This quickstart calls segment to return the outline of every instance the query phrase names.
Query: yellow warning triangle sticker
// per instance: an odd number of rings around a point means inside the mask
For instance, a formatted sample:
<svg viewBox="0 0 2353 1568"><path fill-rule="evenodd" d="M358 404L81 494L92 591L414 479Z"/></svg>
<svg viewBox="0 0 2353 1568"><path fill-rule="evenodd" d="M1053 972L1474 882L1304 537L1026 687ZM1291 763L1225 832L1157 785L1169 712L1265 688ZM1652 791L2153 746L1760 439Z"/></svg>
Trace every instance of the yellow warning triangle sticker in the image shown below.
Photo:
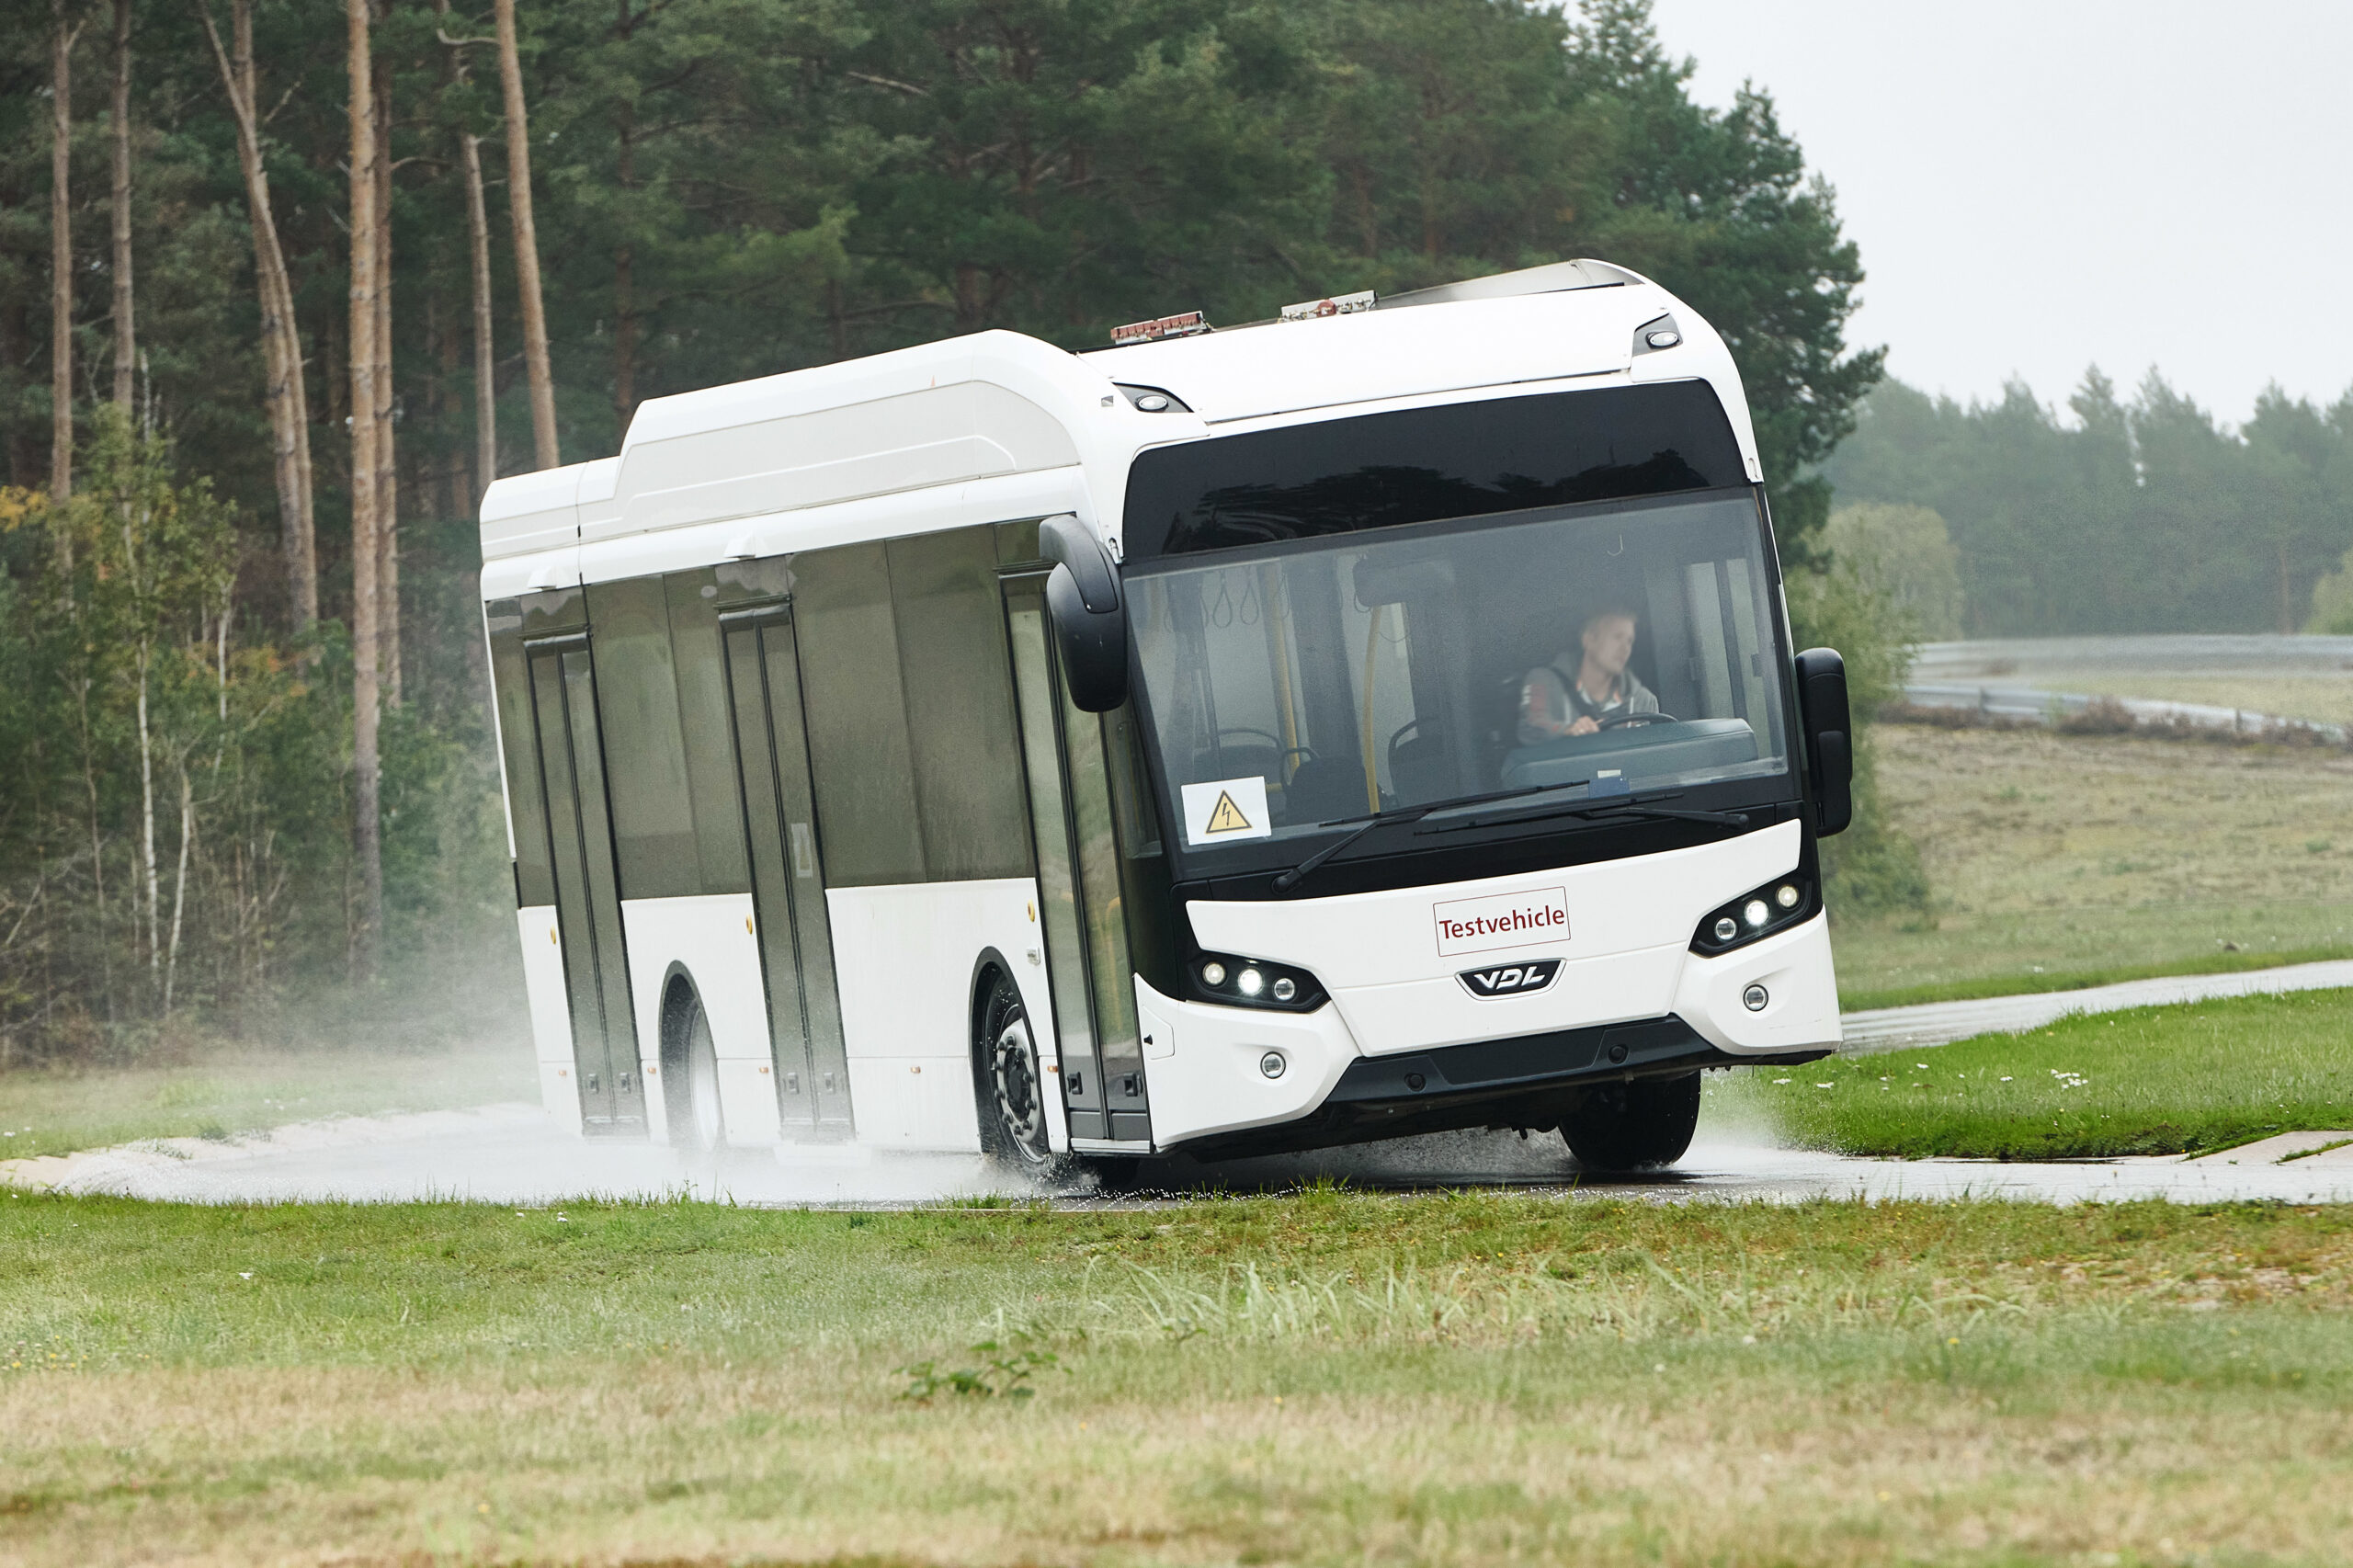
<svg viewBox="0 0 2353 1568"><path fill-rule="evenodd" d="M1216 804L1203 831L1208 834L1214 834L1250 830L1251 825L1233 800L1230 792L1222 790Z"/></svg>

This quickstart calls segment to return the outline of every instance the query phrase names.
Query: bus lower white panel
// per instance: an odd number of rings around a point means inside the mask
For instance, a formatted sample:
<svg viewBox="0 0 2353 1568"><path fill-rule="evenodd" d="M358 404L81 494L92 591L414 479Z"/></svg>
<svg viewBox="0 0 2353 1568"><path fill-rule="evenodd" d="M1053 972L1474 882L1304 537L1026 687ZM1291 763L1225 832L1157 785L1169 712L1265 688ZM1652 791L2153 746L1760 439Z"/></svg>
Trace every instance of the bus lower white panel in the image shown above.
<svg viewBox="0 0 2353 1568"><path fill-rule="evenodd" d="M574 1052L555 906L546 905L519 908L517 916L524 980L543 1106L558 1122L575 1133L581 1128L581 1115L576 1085L571 1078Z"/></svg>
<svg viewBox="0 0 2353 1568"><path fill-rule="evenodd" d="M675 969L681 971L699 997L711 1028L724 1118L730 1143L768 1143L779 1136L779 1114L773 1078L767 1071L771 1057L759 954L752 925L755 908L749 893L624 901L621 905L632 1006L653 1140L667 1141L666 1085L661 1073L662 1016L665 989Z"/></svg>
<svg viewBox="0 0 2353 1568"><path fill-rule="evenodd" d="M728 1143L735 1146L773 1145L781 1138L780 1117L770 1060L722 1059L717 1062L719 1085Z"/></svg>
<svg viewBox="0 0 2353 1568"><path fill-rule="evenodd" d="M1336 1008L1326 1006L1306 1015L1195 1005L1162 996L1140 979L1136 983L1141 1014L1154 1020L1149 1080L1154 1142L1163 1147L1205 1134L1292 1121L1321 1104L1359 1052ZM1269 1052L1282 1057L1282 1073L1270 1078L1264 1066Z"/></svg>
<svg viewBox="0 0 2353 1568"><path fill-rule="evenodd" d="M1838 1045L1842 1035L1826 915L1817 915L1808 923L1714 959L1688 957L1674 1008L1710 1042L1729 1052L1773 1052ZM1763 985L1768 995L1763 1008L1750 1009L1744 996L1751 985Z"/></svg>
<svg viewBox="0 0 2353 1568"><path fill-rule="evenodd" d="M977 1152L979 1127L972 1066L972 988L982 953L994 948L1015 971L1042 1062L1051 1075L1057 1066L1050 990L1041 959L1042 938L1035 918L1036 885L1027 878L826 890L858 1140L881 1148ZM1059 1094L1047 1095L1051 1143L1057 1149L1068 1146Z"/></svg>
<svg viewBox="0 0 2353 1568"><path fill-rule="evenodd" d="M1688 949L1683 944L1565 962L1555 981L1540 991L1517 995L1475 998L1456 975L1335 991L1335 999L1365 1055L1373 1056L1662 1017L1670 1009ZM1505 970L1517 960L1507 954L1487 963L1467 959L1461 967L1475 970Z"/></svg>
<svg viewBox="0 0 2353 1568"><path fill-rule="evenodd" d="M847 1067L858 1141L867 1145L908 1151L974 1153L979 1149L972 1077L968 1058L930 1057L918 1060L897 1059L851 1060Z"/></svg>

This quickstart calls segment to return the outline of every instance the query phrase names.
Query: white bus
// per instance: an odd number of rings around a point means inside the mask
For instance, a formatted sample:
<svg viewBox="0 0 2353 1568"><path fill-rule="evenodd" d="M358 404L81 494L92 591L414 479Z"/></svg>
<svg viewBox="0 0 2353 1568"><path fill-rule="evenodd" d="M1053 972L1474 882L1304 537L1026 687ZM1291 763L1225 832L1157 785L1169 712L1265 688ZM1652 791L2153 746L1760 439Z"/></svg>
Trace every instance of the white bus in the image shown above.
<svg viewBox="0 0 2353 1568"><path fill-rule="evenodd" d="M704 1147L835 1140L887 1150L983 1151L1032 1173L1176 1152L1215 1157L1472 1127L1558 1131L1588 1169L1671 1164L1688 1145L1703 1069L1812 1060L1840 1039L1814 845L1849 816L1845 675L1835 653L1793 654L1750 416L1726 346L1688 306L1632 272L1579 260L1394 297L1316 301L1242 331L1164 317L1080 354L1002 330L645 403L616 457L497 482L482 507L483 577L527 984L546 1107L584 1132Z"/></svg>

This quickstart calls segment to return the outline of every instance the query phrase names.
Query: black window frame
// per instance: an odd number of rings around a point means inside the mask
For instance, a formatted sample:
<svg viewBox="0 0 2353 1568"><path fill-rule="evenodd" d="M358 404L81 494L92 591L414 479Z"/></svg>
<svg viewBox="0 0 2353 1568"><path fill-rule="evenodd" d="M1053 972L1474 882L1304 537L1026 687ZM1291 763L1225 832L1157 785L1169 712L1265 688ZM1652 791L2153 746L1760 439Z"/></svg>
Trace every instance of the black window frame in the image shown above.
<svg viewBox="0 0 2353 1568"><path fill-rule="evenodd" d="M1123 565L1134 567L1163 560L1475 516L1749 486L1753 483L1733 429L1711 382L1688 380L1497 396L1297 423L1146 449L1130 465L1122 513ZM1258 511L1226 515L1224 505L1241 506L1254 490L1261 493ZM1254 472L1272 476L1256 484L1236 483L1233 476ZM1288 519L1269 503L1284 497L1293 506ZM1552 467L1550 477L1518 468Z"/></svg>
<svg viewBox="0 0 2353 1568"><path fill-rule="evenodd" d="M1298 897L1423 885L1504 873L1526 865L1586 863L1648 854L1726 836L1726 827L1626 819L1598 823L1561 815L1437 831L1446 821L1383 829L1318 872ZM1747 813L1749 832L1802 813L1804 767L1783 576L1764 487L1745 483L1706 490L1595 501L1573 507L1536 506L1524 511L1595 517L1624 515L1717 499L1742 499L1754 506L1770 613L1766 625L1784 729L1782 769L1773 774L1694 784L1677 791L1676 809ZM1256 899L1279 896L1269 882L1350 829L1344 827L1206 848L1188 846L1179 828L1163 835L1173 883L1191 895ZM1168 775L1132 622L1129 642L1130 689L1154 803L1172 823L1182 823L1181 803ZM1365 529L1317 535L1268 544L1158 557L1154 566L1178 572L1226 562L1248 562L1332 548ZM1516 526L1518 509L1406 525L1422 536ZM1142 582L1156 572L1122 569L1123 585Z"/></svg>

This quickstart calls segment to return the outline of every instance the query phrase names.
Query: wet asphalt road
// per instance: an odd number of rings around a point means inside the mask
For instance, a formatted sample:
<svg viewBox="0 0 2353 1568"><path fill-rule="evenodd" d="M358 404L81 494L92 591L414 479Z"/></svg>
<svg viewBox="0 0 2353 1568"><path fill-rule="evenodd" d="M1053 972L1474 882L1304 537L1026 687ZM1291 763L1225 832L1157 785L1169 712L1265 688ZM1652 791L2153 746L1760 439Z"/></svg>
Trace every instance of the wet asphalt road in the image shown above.
<svg viewBox="0 0 2353 1568"><path fill-rule="evenodd" d="M860 1150L729 1151L711 1158L644 1144L586 1142L559 1130L533 1106L312 1123L243 1141L123 1147L19 1165L15 1180L64 1191L204 1202L469 1200L536 1207L587 1199L690 1197L758 1206L894 1207L1015 1191L1005 1174L974 1156L870 1153ZM1312 1153L1201 1165L1184 1159L1146 1162L1134 1193L1102 1194L1085 1178L1051 1196L1072 1208L1180 1200L1222 1192L1280 1190L1326 1177L1360 1188L1401 1190L1510 1187L1565 1198L1613 1197L1654 1201L2006 1198L2065 1202L2162 1198L2186 1202L2263 1199L2302 1203L2353 1200L2353 1147L2273 1165L2260 1150L2189 1161L2163 1158L2057 1164L1869 1160L1779 1148L1744 1128L1707 1128L1676 1169L1640 1178L1585 1176L1557 1138L1483 1132L1450 1133Z"/></svg>
<svg viewBox="0 0 2353 1568"><path fill-rule="evenodd" d="M974 1156L879 1153L858 1147L727 1151L699 1157L649 1144L586 1142L561 1131L534 1105L310 1122L228 1141L179 1140L0 1164L0 1184L166 1200L215 1202L459 1199L535 1206L584 1199L688 1196L757 1205L904 1205L1008 1192L1008 1176ZM2186 1202L2260 1199L2297 1202L2353 1201L2353 1147L2309 1153L2327 1138L2309 1134L2191 1161L2165 1157L2055 1164L1858 1159L1775 1146L1758 1129L1704 1120L1693 1148L1674 1170L1637 1178L1586 1176L1556 1137L1464 1131L1307 1153L1202 1165L1182 1158L1144 1163L1135 1194L1101 1194L1085 1176L1051 1196L1073 1206L1177 1199L1221 1191L1277 1190L1327 1177L1364 1188L1404 1190L1512 1187L1571 1197L1614 1196L1657 1201L2006 1198L2065 1202L2162 1198ZM2036 1028L2066 1014L2267 992L2353 985L2353 962L2333 962L2235 974L2143 981L2082 991L1852 1014L1846 1018L1849 1053L1920 1049L1991 1030Z"/></svg>

